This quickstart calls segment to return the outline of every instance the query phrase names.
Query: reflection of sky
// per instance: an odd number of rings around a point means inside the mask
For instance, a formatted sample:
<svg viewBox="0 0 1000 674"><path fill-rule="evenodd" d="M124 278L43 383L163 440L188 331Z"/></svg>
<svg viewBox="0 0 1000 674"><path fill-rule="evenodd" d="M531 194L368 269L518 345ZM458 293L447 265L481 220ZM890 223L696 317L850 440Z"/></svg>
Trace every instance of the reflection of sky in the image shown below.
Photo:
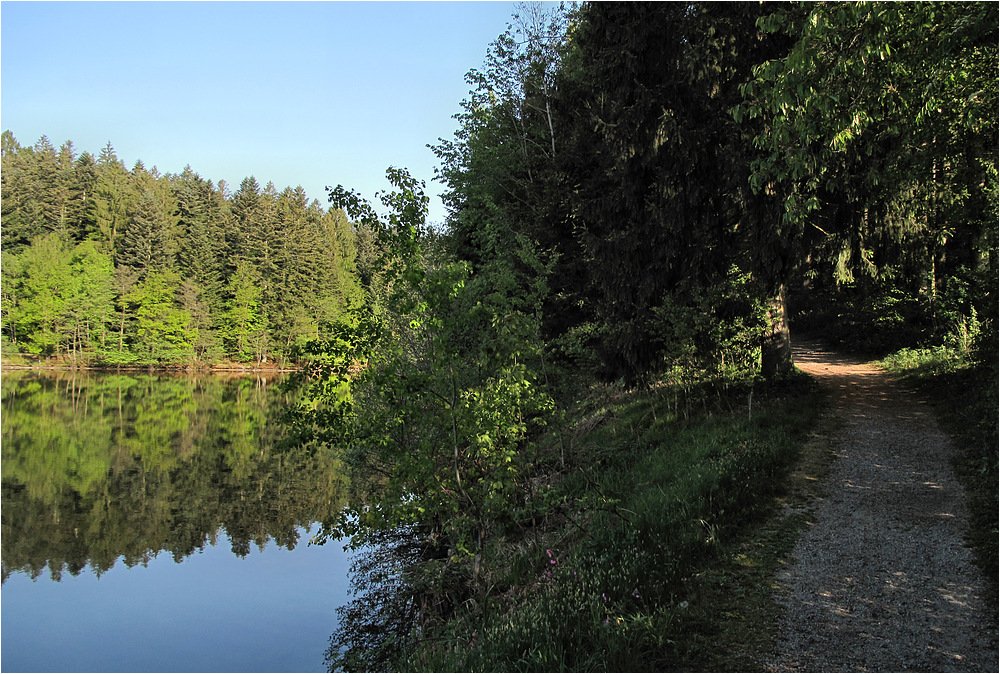
<svg viewBox="0 0 1000 674"><path fill-rule="evenodd" d="M230 550L228 539L222 532L218 544L175 564L169 553L161 553L146 566L126 567L121 561L99 578L87 570L76 577L64 572L61 582L54 582L44 573L35 581L20 573L12 574L0 591L2 607L0 667L4 671L132 671L215 672L238 671L325 671L322 659L336 625L336 608L349 600L348 578L349 558L336 540L321 546L307 546L309 535L305 533L293 552L270 543L261 553L254 545L246 559L237 558Z"/></svg>

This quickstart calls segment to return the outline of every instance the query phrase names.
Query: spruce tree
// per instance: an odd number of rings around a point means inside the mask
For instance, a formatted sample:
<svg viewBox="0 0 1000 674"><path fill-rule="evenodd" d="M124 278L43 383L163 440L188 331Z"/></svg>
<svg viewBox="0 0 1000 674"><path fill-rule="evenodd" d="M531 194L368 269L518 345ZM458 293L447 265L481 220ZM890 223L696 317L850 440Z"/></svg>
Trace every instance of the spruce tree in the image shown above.
<svg viewBox="0 0 1000 674"><path fill-rule="evenodd" d="M82 240L99 233L96 217L96 203L95 199L98 179L98 168L94 157L88 152L83 152L75 163L74 170L75 178L70 189L70 211L76 239Z"/></svg>
<svg viewBox="0 0 1000 674"><path fill-rule="evenodd" d="M566 68L559 87L568 129L560 158L564 184L572 186L568 201L573 227L586 259L588 313L602 329L597 341L608 376L637 381L659 366L670 347L667 325L652 319L658 315L669 322L677 307L695 307L707 291L735 282L734 263L741 274L754 271L752 256L760 252L749 247L747 235L775 216L775 205L764 198L753 200L748 188L751 139L733 120L729 110L740 101L739 87L751 78L752 66L783 45L762 39L755 20L767 10L744 4L717 5L661 3L599 3L587 6L573 38L572 68ZM709 354L714 347L708 342L698 346Z"/></svg>
<svg viewBox="0 0 1000 674"><path fill-rule="evenodd" d="M204 180L187 166L182 174L173 180L174 193L178 208L178 222L181 233L178 268L185 277L196 283L201 290L202 298L210 308L218 308L223 285L219 238L212 233L218 223L213 222L214 199L213 188L210 182Z"/></svg>
<svg viewBox="0 0 1000 674"><path fill-rule="evenodd" d="M112 254L113 260L117 263L117 259L120 242L139 196L132 186L130 176L109 142L102 150L97 161L97 179L94 195L94 217L99 237L106 249Z"/></svg>
<svg viewBox="0 0 1000 674"><path fill-rule="evenodd" d="M140 197L134 213L129 219L119 248L118 259L120 263L139 272L140 278L145 278L151 271L165 271L170 268L170 253L174 247L171 238L169 218L163 211L151 191L147 189Z"/></svg>
<svg viewBox="0 0 1000 674"><path fill-rule="evenodd" d="M21 146L9 130L2 133L2 156L0 156L0 222L2 222L2 248L9 253L17 253L30 244L34 237L43 232L40 205L37 199L35 159L32 148Z"/></svg>

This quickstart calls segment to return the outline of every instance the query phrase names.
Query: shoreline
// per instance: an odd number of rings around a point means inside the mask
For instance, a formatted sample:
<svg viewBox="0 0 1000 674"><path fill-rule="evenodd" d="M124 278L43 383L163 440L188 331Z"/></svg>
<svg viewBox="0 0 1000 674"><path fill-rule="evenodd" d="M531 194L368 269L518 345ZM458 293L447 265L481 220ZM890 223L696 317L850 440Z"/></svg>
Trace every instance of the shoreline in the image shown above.
<svg viewBox="0 0 1000 674"><path fill-rule="evenodd" d="M39 363L31 364L0 362L0 371L44 371L67 372L83 371L94 372L150 372L173 373L218 373L222 374L231 373L261 373L284 374L302 371L303 367L298 365L275 365L271 366L230 364L200 365L189 364L179 365L105 365L50 363L43 364Z"/></svg>

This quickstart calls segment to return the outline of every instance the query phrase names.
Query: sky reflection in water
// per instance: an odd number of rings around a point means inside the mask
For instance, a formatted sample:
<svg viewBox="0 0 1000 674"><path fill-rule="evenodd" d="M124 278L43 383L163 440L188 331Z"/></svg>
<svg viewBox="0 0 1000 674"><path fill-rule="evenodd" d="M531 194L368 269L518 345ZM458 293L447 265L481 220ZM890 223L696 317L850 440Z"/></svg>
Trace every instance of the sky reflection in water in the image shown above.
<svg viewBox="0 0 1000 674"><path fill-rule="evenodd" d="M262 553L255 548L242 560L230 551L222 536L218 545L192 555L179 564L162 552L145 567L119 564L99 577L88 571L75 577L65 574L59 583L43 576L34 581L22 574L13 574L2 587L2 669L6 671L324 671L323 655L336 622L335 608L346 601L349 559L336 542L320 547L301 544L291 551L269 544Z"/></svg>

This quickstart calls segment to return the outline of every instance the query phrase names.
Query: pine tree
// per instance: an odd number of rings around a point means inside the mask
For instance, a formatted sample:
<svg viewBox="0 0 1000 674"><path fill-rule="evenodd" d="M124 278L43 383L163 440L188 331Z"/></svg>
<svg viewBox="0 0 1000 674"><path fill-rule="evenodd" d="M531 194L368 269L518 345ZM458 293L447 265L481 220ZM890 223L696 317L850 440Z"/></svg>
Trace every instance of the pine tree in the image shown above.
<svg viewBox="0 0 1000 674"><path fill-rule="evenodd" d="M174 178L173 187L178 207L178 225L182 233L177 267L185 277L195 282L201 290L202 298L209 307L218 308L223 285L220 249L222 244L215 232L220 225L218 218L214 190L210 182L204 180L188 166L181 175Z"/></svg>
<svg viewBox="0 0 1000 674"><path fill-rule="evenodd" d="M9 253L17 253L30 244L34 237L42 233L40 205L37 199L35 160L32 148L21 146L9 130L2 133L2 156L0 156L0 222L2 222L2 248Z"/></svg>
<svg viewBox="0 0 1000 674"><path fill-rule="evenodd" d="M67 224L65 218L65 203L68 195L68 191L63 181L63 168L67 165L72 165L72 149L64 147L64 154L62 160L46 136L42 136L33 148L35 161L35 195L42 220L42 225L46 231L55 232L65 241L69 240Z"/></svg>
<svg viewBox="0 0 1000 674"><path fill-rule="evenodd" d="M132 187L130 177L123 164L117 157L110 142L102 150L97 161L98 174L94 195L94 218L101 241L116 263L120 242L139 196Z"/></svg>
<svg viewBox="0 0 1000 674"><path fill-rule="evenodd" d="M733 281L732 265L747 273L754 269L746 234L776 216L776 205L765 198L754 200L748 190L751 138L733 120L729 110L740 101L739 87L750 79L752 66L783 45L760 38L755 20L767 10L752 5L688 5L669 3L599 3L585 7L579 27L573 36L573 68L567 69L559 86L568 128L561 161L564 184L574 186L568 198L573 226L585 256L590 314L603 328L598 343L608 375L636 381L660 363L666 346L663 328L650 318L660 309L697 304L704 291Z"/></svg>
<svg viewBox="0 0 1000 674"><path fill-rule="evenodd" d="M317 334L314 311L323 301L317 279L323 273L320 246L314 222L307 210L305 192L300 187L295 190L287 188L279 195L276 206L276 230L281 233L272 257L274 276L271 281L272 331L276 342L286 354L295 345L307 337L315 338Z"/></svg>
<svg viewBox="0 0 1000 674"><path fill-rule="evenodd" d="M99 233L96 217L96 203L95 199L98 179L98 168L94 157L88 152L83 152L74 164L74 178L70 190L70 219L73 224L75 239L82 240Z"/></svg>
<svg viewBox="0 0 1000 674"><path fill-rule="evenodd" d="M233 216L232 227L226 236L227 248L228 266L234 270L239 261L250 260L257 256L253 248L255 232L259 227L264 215L264 206L260 186L252 175L242 181L239 189L233 196L231 200L231 208Z"/></svg>
<svg viewBox="0 0 1000 674"><path fill-rule="evenodd" d="M117 258L121 264L139 271L139 278L145 278L151 271L165 271L171 268L171 253L174 249L171 237L169 218L162 210L152 192L147 189L141 196L134 212L128 220L120 245Z"/></svg>

